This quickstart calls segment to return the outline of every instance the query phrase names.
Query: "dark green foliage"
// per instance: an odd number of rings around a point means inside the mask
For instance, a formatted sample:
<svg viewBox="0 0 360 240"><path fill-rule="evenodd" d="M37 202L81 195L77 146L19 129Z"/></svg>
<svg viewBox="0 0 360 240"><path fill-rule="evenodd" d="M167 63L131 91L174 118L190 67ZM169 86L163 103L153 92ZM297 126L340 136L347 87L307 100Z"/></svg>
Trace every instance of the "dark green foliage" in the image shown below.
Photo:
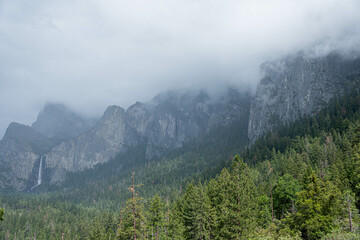
<svg viewBox="0 0 360 240"><path fill-rule="evenodd" d="M313 173L309 177L310 181L307 187L302 191L297 194L297 199L295 203L296 211L287 217L286 221L292 229L300 230L304 239L318 239L330 232L335 226L334 220L339 206L339 200L340 194L339 190L330 183L323 182L316 177L315 173Z"/></svg>
<svg viewBox="0 0 360 240"><path fill-rule="evenodd" d="M181 200L180 207L181 213L181 217L184 227L185 227L184 234L185 239L211 239L214 233L215 225L215 217L214 210L211 205L209 198L206 193L204 188L200 183L197 187L190 184Z"/></svg>
<svg viewBox="0 0 360 240"><path fill-rule="evenodd" d="M238 155L234 159L230 175L227 174L226 171L222 173L224 177L219 176L219 182L216 187L220 197L212 196L213 199L217 199L215 206L216 206L218 217L218 223L217 227L219 239L247 239L249 235L256 228L256 214L258 210L256 191L251 171Z"/></svg>
<svg viewBox="0 0 360 240"><path fill-rule="evenodd" d="M274 189L273 188L274 205L275 215L279 218L283 218L285 215L285 213L290 211L294 212L295 210L296 193L300 191L300 185L297 180L293 178L293 176L289 174L285 174L284 176L280 177Z"/></svg>
<svg viewBox="0 0 360 240"><path fill-rule="evenodd" d="M297 121L274 130L245 149L246 139L247 119L242 119L237 123L219 128L185 145L181 148L168 153L161 159L154 159L150 162L145 160L145 145L129 149L128 153L120 154L108 163L76 175L70 175L69 179L63 186L51 187L44 184L37 190L49 190L53 192L34 194L2 194L0 206L6 210L5 218L0 224L0 239L24 239L37 237L37 239L70 239L135 239L197 239L299 239L300 235L305 239L359 239L360 153L360 95L358 89L359 77L355 76L357 80L356 85L349 79L349 94L345 97L334 99L329 106L310 117L304 116ZM136 171L137 181L144 184L140 198L129 178L130 171ZM228 157L242 151L243 160L238 156ZM131 197L126 189L130 186ZM0 217L4 214L0 210Z"/></svg>
<svg viewBox="0 0 360 240"><path fill-rule="evenodd" d="M181 240L185 239L184 234L185 228L181 218L181 212L179 204L173 204L172 209L168 208L166 220L166 231L165 233L166 237L165 239L177 240Z"/></svg>
<svg viewBox="0 0 360 240"><path fill-rule="evenodd" d="M155 197L150 200L150 203L148 209L148 231L149 229L148 234L149 235L154 239L158 240L161 234L165 232L163 230L165 222L164 215L164 205L159 195L155 195Z"/></svg>
<svg viewBox="0 0 360 240"><path fill-rule="evenodd" d="M89 240L97 240L104 239L105 237L105 230L101 225L100 227L100 223L97 221L94 226L92 232L90 234Z"/></svg>
<svg viewBox="0 0 360 240"><path fill-rule="evenodd" d="M119 227L118 235L118 239L128 240L143 239L145 238L146 230L145 221L145 217L143 213L143 202L142 204L143 199L139 197L135 187L139 187L134 184L134 172L132 178L132 184L129 188L130 193L131 191L132 196L127 200L123 218Z"/></svg>

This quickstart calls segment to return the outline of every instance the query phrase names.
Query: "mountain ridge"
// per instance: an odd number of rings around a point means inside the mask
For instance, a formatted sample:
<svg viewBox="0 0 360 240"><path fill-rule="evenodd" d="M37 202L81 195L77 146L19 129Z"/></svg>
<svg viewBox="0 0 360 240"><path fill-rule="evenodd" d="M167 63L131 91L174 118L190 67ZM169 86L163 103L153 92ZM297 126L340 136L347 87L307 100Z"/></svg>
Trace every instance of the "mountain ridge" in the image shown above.
<svg viewBox="0 0 360 240"><path fill-rule="evenodd" d="M355 58L351 59L342 57L339 53L332 53L323 57L310 58L302 52L294 56L289 56L279 61L265 63L261 66L264 76L258 86L254 99L251 104L250 116L248 133L251 144L263 134L282 124L286 124L295 120L304 115L310 115L314 114L328 103L334 96L343 94L346 87L346 77L355 74L360 74L360 58Z"/></svg>
<svg viewBox="0 0 360 240"><path fill-rule="evenodd" d="M119 153L126 152L128 148L133 148L140 144L145 146L145 160L159 159L165 153L181 147L185 143L198 138L215 128L230 125L235 122L247 122L247 135L242 137L249 139L250 144L265 133L282 124L286 124L299 118L304 115L311 115L323 107L335 96L343 93L347 87L346 78L351 75L360 74L360 58L346 59L335 53L322 57L310 57L301 52L296 55L273 62L264 63L261 67L264 75L254 95L246 91L231 88L224 94L216 99L211 99L205 91L183 92L168 91L157 95L148 103L136 102L127 109L114 105L110 106L105 110L103 115L91 128L80 131L77 135L53 144L51 150L47 152L41 152L45 155L46 169L50 175L49 180L52 184L61 182L65 180L67 173L81 171L91 168L100 163L106 163ZM13 175L23 184L17 185L16 190L21 190L28 180L24 174L20 175L13 168ZM12 161L32 163L34 168L34 159L41 155L34 154L29 162L24 155ZM65 121L60 121L60 127L72 122L74 126L79 122L77 116L73 122L65 117ZM56 131L50 125L49 132L45 138L50 140L57 139L53 135ZM5 156L0 159L3 163L8 161ZM35 171L28 165L28 172ZM54 121L51 116L47 118L49 122ZM6 186L3 179L0 187ZM67 111L61 111L67 116ZM5 137L1 142L6 141Z"/></svg>
<svg viewBox="0 0 360 240"><path fill-rule="evenodd" d="M115 157L116 154L127 151L127 149L145 143L146 153L145 158L149 160L160 157L166 152L180 147L185 143L200 136L204 132L208 131L218 125L228 124L241 118L248 118L248 110L250 103L248 93L241 93L237 90L231 90L232 94L217 101L211 101L205 92L188 92L184 93L168 92L158 95L149 103L136 102L126 110L121 107L114 105L108 107L102 116L91 129L85 130L75 137L57 142L58 137L54 135L54 128L48 127L50 134L44 137L51 140L55 139L50 151L44 153L46 165L45 171L50 173L50 183L61 183L65 178L67 173L82 171L100 163L104 163ZM26 185L27 178L19 178L22 186ZM13 160L20 163L27 161L25 157ZM34 131L39 128L41 121L37 121L36 129L30 128ZM51 117L46 118L50 123L55 119ZM17 176L16 169L12 169L13 174ZM232 113L233 108L237 110L237 114ZM35 171L29 168L28 172ZM36 166L32 160L33 168ZM38 119L42 117L40 112ZM22 189L17 187L18 191Z"/></svg>

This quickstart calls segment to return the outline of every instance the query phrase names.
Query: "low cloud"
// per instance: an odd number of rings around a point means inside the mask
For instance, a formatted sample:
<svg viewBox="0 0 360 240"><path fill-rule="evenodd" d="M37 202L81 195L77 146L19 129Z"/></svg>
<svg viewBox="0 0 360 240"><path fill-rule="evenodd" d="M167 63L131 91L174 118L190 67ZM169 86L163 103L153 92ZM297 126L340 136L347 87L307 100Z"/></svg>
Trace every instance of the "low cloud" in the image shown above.
<svg viewBox="0 0 360 240"><path fill-rule="evenodd" d="M260 79L258 66L264 61L271 60L302 49L312 49L313 54L324 54L335 49L340 49L349 52L357 50L360 42L360 2L356 0L276 0L272 1L264 0L140 0L130 1L96 0L30 1L22 0L16 1L0 0L0 137L12 120L31 125L46 101L61 102L88 116L99 116L108 105L115 104L125 107L136 101L149 101L156 93L170 89L183 88L197 89L206 88L211 92L229 85L254 88Z"/></svg>

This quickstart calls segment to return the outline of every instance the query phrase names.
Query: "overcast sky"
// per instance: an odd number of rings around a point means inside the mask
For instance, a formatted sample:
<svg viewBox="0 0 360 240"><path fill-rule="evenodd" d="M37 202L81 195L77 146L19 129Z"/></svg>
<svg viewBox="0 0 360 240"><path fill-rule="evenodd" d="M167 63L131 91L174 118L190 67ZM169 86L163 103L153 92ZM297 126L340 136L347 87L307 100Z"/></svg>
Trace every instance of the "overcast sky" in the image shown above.
<svg viewBox="0 0 360 240"><path fill-rule="evenodd" d="M148 101L156 94L167 89L186 88L206 88L213 91L229 84L240 86L248 85L255 86L259 79L259 64L264 61L278 58L286 54L315 45L320 49L326 51L333 48L348 48L359 46L360 20L360 0L125 0L0 0L0 139L11 121L30 124L36 120L37 114L46 102L61 102L88 116L100 116L108 105L116 104L125 108L136 101Z"/></svg>

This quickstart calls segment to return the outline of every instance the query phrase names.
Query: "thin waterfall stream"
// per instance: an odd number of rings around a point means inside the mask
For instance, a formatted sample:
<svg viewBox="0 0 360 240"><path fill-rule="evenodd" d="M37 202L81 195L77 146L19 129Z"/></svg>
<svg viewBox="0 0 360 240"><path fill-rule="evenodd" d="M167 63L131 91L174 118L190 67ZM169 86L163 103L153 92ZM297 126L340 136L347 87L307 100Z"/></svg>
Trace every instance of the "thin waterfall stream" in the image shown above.
<svg viewBox="0 0 360 240"><path fill-rule="evenodd" d="M42 164L44 156L41 156L40 161L39 167L38 176L37 184L32 187L31 190L35 189L37 187L41 184L42 180L42 165L44 164Z"/></svg>

